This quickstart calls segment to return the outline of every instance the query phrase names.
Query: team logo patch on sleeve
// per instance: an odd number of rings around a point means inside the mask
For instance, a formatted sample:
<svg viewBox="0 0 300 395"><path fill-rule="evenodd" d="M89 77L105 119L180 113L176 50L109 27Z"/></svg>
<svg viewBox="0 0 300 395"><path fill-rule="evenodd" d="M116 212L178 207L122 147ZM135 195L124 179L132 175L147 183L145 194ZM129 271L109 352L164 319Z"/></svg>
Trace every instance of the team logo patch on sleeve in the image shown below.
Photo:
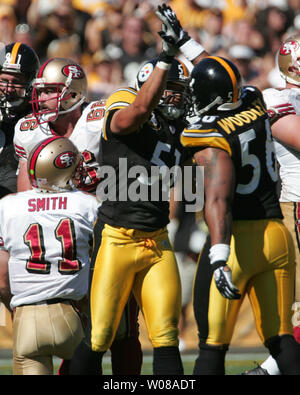
<svg viewBox="0 0 300 395"><path fill-rule="evenodd" d="M0 247L3 247L4 245L4 241L2 237L0 237Z"/></svg>
<svg viewBox="0 0 300 395"><path fill-rule="evenodd" d="M68 168L72 166L74 162L75 158L73 152L69 151L59 154L55 159L54 162L54 166L58 168Z"/></svg>
<svg viewBox="0 0 300 395"><path fill-rule="evenodd" d="M143 67L142 68L139 73L138 78L140 82L145 82L149 77L153 70L153 66L152 63L148 63Z"/></svg>

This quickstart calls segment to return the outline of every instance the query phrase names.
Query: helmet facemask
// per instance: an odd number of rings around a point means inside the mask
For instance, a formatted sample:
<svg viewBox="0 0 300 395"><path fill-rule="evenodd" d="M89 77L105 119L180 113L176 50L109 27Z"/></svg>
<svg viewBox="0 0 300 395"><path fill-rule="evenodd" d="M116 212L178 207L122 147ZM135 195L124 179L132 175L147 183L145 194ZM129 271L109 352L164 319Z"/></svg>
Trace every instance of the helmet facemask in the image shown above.
<svg viewBox="0 0 300 395"><path fill-rule="evenodd" d="M174 57L171 68L168 73L167 85L162 97L157 107L158 112L165 118L169 120L175 120L181 118L185 115L188 108L188 100L189 72L186 66L181 60ZM144 64L139 71L136 78L136 89L139 90L149 77L151 74L159 58L153 58Z"/></svg>
<svg viewBox="0 0 300 395"><path fill-rule="evenodd" d="M158 108L159 112L161 113L163 117L169 120L174 120L178 119L186 114L188 108L187 103L188 98L187 91L188 83L189 79L187 78L185 83L172 81L167 81L167 87L164 92L162 98L159 103Z"/></svg>
<svg viewBox="0 0 300 395"><path fill-rule="evenodd" d="M16 42L7 45L0 50L0 112L1 118L7 121L12 121L16 118L24 115L29 112L27 108L31 96L32 82L35 77L39 67L39 61L37 56L33 49L20 42Z"/></svg>
<svg viewBox="0 0 300 395"><path fill-rule="evenodd" d="M20 113L24 110L28 102L28 99L30 95L28 85L29 84L13 83L3 80L2 81L0 76L0 109L1 113L5 119L12 120Z"/></svg>
<svg viewBox="0 0 300 395"><path fill-rule="evenodd" d="M84 96L79 100L77 100L78 94L75 92L71 92L71 91L67 84L63 84L59 83L55 84L51 83L47 84L37 79L33 86L32 100L31 102L33 110L34 115L38 121L39 124L56 121L59 115L62 115L75 110L78 107L85 101L86 97ZM47 99L40 99L41 92L47 90L47 88L52 89L54 88L55 94L51 98ZM47 108L44 104L55 101L55 105L51 108Z"/></svg>

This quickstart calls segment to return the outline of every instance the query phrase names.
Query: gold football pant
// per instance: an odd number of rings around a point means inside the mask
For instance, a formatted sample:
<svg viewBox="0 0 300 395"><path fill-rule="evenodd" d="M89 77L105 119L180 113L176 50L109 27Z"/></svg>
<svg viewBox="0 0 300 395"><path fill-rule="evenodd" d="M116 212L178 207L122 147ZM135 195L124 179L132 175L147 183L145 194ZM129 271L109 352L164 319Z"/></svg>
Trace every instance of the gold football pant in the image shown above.
<svg viewBox="0 0 300 395"><path fill-rule="evenodd" d="M62 303L35 305L29 305L17 307L14 313L13 322L13 352L14 356L13 371L13 375L49 375L53 374L53 363L52 358L54 355L63 359L71 359L75 349L82 339L84 335L82 324L78 314L70 303L67 301Z"/></svg>
<svg viewBox="0 0 300 395"><path fill-rule="evenodd" d="M174 254L169 241L166 228L153 232L145 232L137 230L110 226L105 224L102 234L102 241L97 256L93 275L91 291L91 307L92 329L91 341L93 351L106 351L110 346L115 336L122 313L131 291L138 303L144 316L150 340L153 347L178 346L178 324L181 306L181 288L178 270Z"/></svg>
<svg viewBox="0 0 300 395"><path fill-rule="evenodd" d="M233 283L238 287L242 296L240 300L232 300L222 297L215 285L213 274L209 261L208 254L210 246L207 242L199 258L194 287L194 309L199 332L200 346L205 344L222 347L230 344L236 320L243 299L247 293L250 300L254 316L257 331L263 343L275 335L293 334L291 319L292 319L292 306L294 299L294 277L295 259L292 238L286 227L282 224L282 220L272 220L234 221L231 243L231 252L227 263L231 267Z"/></svg>

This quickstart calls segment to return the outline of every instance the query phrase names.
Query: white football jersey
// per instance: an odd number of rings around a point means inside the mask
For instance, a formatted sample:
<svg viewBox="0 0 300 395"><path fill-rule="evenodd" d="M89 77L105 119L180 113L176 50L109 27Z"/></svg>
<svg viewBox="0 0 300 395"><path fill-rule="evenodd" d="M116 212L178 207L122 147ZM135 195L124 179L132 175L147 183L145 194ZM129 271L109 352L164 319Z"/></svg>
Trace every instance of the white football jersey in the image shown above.
<svg viewBox="0 0 300 395"><path fill-rule="evenodd" d="M287 147L283 144L275 139L274 143L275 147L277 161L280 165L279 170L281 181L281 187L280 202L300 202L300 152L289 147ZM270 88L263 91L263 95L267 108L280 104L288 103L292 103L298 115L300 115L300 89L286 89L278 90L274 88Z"/></svg>
<svg viewBox="0 0 300 395"><path fill-rule="evenodd" d="M72 133L69 138L76 146L80 152L86 153L85 159L90 153L92 157L89 164L94 165L99 162L98 156L99 152L100 135L103 121L103 117L105 109L105 100L90 102L84 109L81 116L76 124ZM48 137L56 134L52 131L48 123L38 124L36 119L33 114L31 114L19 120L15 127L14 144L16 155L21 159L27 160L30 152L36 144Z"/></svg>
<svg viewBox="0 0 300 395"><path fill-rule="evenodd" d="M0 200L0 249L8 251L10 255L9 264L9 275L12 297L11 308L24 304L28 304L54 298L65 298L79 300L87 293L88 287L89 263L89 251L91 246L93 227L96 218L98 205L96 198L91 195L76 190L58 193L41 193L35 189L8 195Z"/></svg>

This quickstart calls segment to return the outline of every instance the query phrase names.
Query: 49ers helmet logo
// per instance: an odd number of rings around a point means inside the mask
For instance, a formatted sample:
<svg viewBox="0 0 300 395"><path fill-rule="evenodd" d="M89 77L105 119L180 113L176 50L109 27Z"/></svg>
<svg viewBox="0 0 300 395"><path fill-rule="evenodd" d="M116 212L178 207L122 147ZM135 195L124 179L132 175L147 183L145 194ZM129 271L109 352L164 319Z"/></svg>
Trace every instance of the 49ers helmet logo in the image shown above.
<svg viewBox="0 0 300 395"><path fill-rule="evenodd" d="M67 151L60 154L56 157L54 161L54 165L55 167L63 169L71 167L73 164L75 159L74 154L74 153L70 151Z"/></svg>
<svg viewBox="0 0 300 395"><path fill-rule="evenodd" d="M280 54L283 55L287 55L291 54L292 51L297 51L297 50L299 47L299 43L297 41L291 40L292 41L288 41L281 46L280 50Z"/></svg>
<svg viewBox="0 0 300 395"><path fill-rule="evenodd" d="M80 79L84 77L83 71L82 70L78 65L72 64L70 65L68 65L64 66L62 70L63 74L67 76L68 77L71 73L72 78L75 79Z"/></svg>

